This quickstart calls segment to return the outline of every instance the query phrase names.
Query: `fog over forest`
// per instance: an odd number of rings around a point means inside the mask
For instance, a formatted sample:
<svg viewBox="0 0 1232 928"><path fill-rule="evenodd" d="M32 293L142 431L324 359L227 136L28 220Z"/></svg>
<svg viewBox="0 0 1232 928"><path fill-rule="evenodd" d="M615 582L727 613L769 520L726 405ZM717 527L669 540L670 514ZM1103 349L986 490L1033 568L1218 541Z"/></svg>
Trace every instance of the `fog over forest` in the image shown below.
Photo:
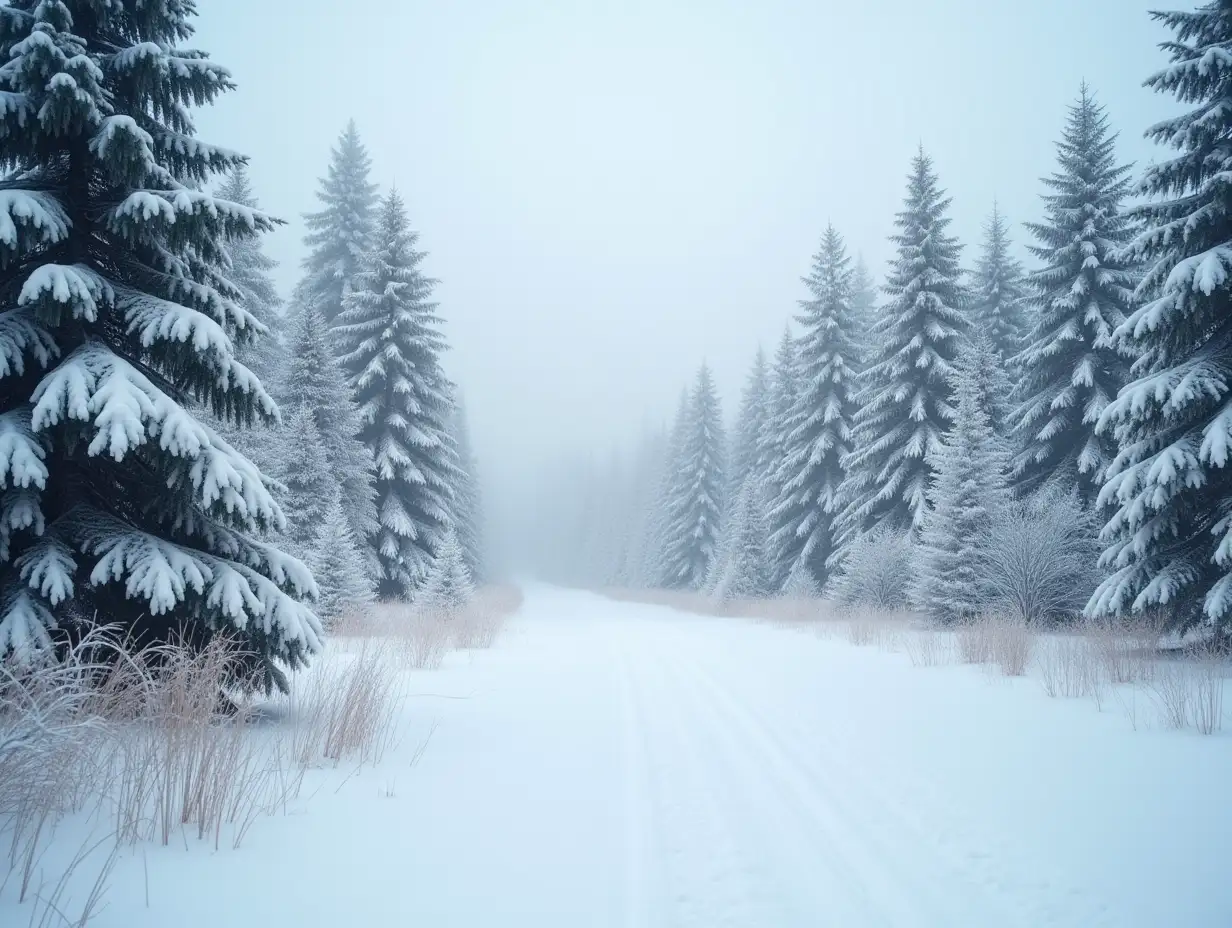
<svg viewBox="0 0 1232 928"><path fill-rule="evenodd" d="M950 212L966 268L974 264L982 223L995 200L1009 221L1016 252L1028 241L1019 223L1041 218L1039 178L1052 170L1065 111L1085 79L1107 110L1121 159L1142 167L1160 154L1141 131L1176 108L1141 82L1166 59L1155 48L1163 35L1139 0L1052 0L1010 5L964 0L925 4L899 0L870 3L510 3L438 4L378 2L361 17L342 5L306 0L289 19L276 4L213 0L198 25L197 44L231 69L240 87L197 116L203 136L244 150L261 207L287 222L262 240L285 296L300 277L304 213L316 209L317 180L347 119L355 118L381 187L398 186L427 257L450 344L446 368L465 394L485 489L492 547L498 559L523 549L540 489L584 455L601 461L670 418L680 391L703 359L711 366L729 423L756 346L771 350L804 293L801 282L828 221L882 283L911 156L923 144L953 202ZM303 49L332 49L314 67L305 65Z"/></svg>

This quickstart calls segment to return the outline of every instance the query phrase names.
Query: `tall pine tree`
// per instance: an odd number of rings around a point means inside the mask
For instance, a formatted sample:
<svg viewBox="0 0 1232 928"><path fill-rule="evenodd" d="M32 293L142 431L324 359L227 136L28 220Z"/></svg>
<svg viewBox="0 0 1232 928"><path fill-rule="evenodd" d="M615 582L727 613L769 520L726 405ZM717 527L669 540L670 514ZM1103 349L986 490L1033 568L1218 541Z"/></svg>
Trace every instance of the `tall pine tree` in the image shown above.
<svg viewBox="0 0 1232 928"><path fill-rule="evenodd" d="M1023 266L1012 256L1008 224L995 201L992 211L984 225L984 237L972 284L972 318L974 327L989 339L998 355L1003 361L1017 354L1026 331L1026 318L1024 312L1025 284Z"/></svg>
<svg viewBox="0 0 1232 928"><path fill-rule="evenodd" d="M878 318L877 289L873 277L862 256L857 256L853 271L852 288L852 306L855 323L856 340L860 351L859 361L857 369L861 372L871 365L877 354L877 343L873 331Z"/></svg>
<svg viewBox="0 0 1232 928"><path fill-rule="evenodd" d="M752 476L760 485L764 479L760 458L762 437L770 411L770 371L764 350L759 347L756 354L744 388L732 438L728 474L728 488L729 498L734 499L747 480Z"/></svg>
<svg viewBox="0 0 1232 928"><path fill-rule="evenodd" d="M933 479L929 494L930 505L923 520L913 598L918 606L940 620L951 621L975 618L983 608L988 597L980 576L979 555L996 516L1010 500L1008 485L1009 454L1003 439L995 433L987 410L994 403L989 391L988 366L998 367L1000 362L989 341L983 339L963 350L954 373L956 413L952 426L932 454Z"/></svg>
<svg viewBox="0 0 1232 928"><path fill-rule="evenodd" d="M326 177L321 180L318 195L322 209L304 216L308 231L303 242L310 250L302 265L305 275L296 292L296 306L316 308L331 326L343 309L344 302L372 244L377 200L377 186L369 180L371 160L360 139L355 122L350 120L331 153L331 160Z"/></svg>
<svg viewBox="0 0 1232 928"><path fill-rule="evenodd" d="M1164 604L1182 626L1205 620L1226 630L1232 625L1232 299L1232 219L1228 184L1232 173L1232 117L1226 104L1232 91L1232 4L1222 0L1188 13L1154 13L1176 36L1166 46L1172 63L1146 82L1193 108L1152 128L1147 136L1180 152L1179 156L1148 168L1139 191L1156 199L1134 212L1148 226L1133 245L1133 254L1149 268L1138 289L1144 303L1115 331L1117 341L1134 357L1133 380L1103 412L1099 424L1101 437L1120 441L1098 501L1115 509L1102 534L1106 547L1101 563L1112 571L1086 607L1093 614L1114 614Z"/></svg>
<svg viewBox="0 0 1232 928"><path fill-rule="evenodd" d="M1039 243L1030 249L1045 265L1031 276L1034 325L1021 352L1011 362L1017 373L1012 427L1018 443L1012 470L1021 490L1030 491L1057 475L1078 488L1083 500L1093 501L1116 449L1112 435L1096 435L1095 424L1127 378L1127 361L1112 337L1129 312L1134 281L1128 261L1119 253L1132 236L1132 221L1120 207L1130 188L1129 166L1116 163L1114 134L1109 131L1107 115L1084 84L1078 101L1071 107L1061 141L1057 145L1059 170L1044 181L1052 192L1043 196L1048 220L1027 226Z"/></svg>
<svg viewBox="0 0 1232 928"><path fill-rule="evenodd" d="M800 387L784 424L783 458L778 462L775 483L779 490L770 510L771 545L778 563L788 565L788 573L807 569L819 587L826 581L826 562L832 552L832 522L843 477L842 457L850 451L852 417L854 413L853 386L859 353L856 337L857 320L853 306L853 274L842 238L831 224L825 233L810 275L804 279L812 298L801 302L797 368Z"/></svg>
<svg viewBox="0 0 1232 928"><path fill-rule="evenodd" d="M913 160L904 207L895 221L899 231L891 238L898 250L885 290L891 301L883 308L873 332L879 346L877 360L861 377L853 426L853 451L842 460L846 475L840 495L837 538L839 549L874 527L894 531L919 528L924 515L931 468L928 461L953 418L950 381L953 375L953 362L969 324L963 313L968 299L961 284L960 244L947 233L949 200L940 187L930 159L921 149Z"/></svg>
<svg viewBox="0 0 1232 928"><path fill-rule="evenodd" d="M277 380L285 369L287 356L282 340L282 325L281 302L272 274L278 263L265 254L258 237L248 237L228 243L226 249L229 261L228 278L240 291L240 303L267 328L269 333L237 352L239 359L259 376L266 387L276 393ZM251 186L246 166L242 164L236 166L218 190L218 196L224 200L256 209L259 205Z"/></svg>
<svg viewBox="0 0 1232 928"><path fill-rule="evenodd" d="M702 365L690 396L673 473L671 495L668 499L666 533L663 562L665 586L673 588L702 589L715 554L720 525L724 476L723 460L725 440L720 405L709 368Z"/></svg>
<svg viewBox="0 0 1232 928"><path fill-rule="evenodd" d="M384 597L412 596L427 574L441 540L452 527L453 490L459 475L454 444L448 425L451 411L450 386L438 361L446 346L435 304L429 300L435 283L419 269L425 254L415 250L418 235L410 229L401 197L393 190L382 203L375 232L378 244L366 257L334 330L343 366L350 372L362 423L361 437L374 454L379 528L373 539L382 570L377 592Z"/></svg>
<svg viewBox="0 0 1232 928"><path fill-rule="evenodd" d="M760 443L759 468L765 475L763 494L767 503L780 498L784 489L779 481L779 465L786 455L788 423L796 407L796 402L800 387L799 378L797 345L789 325L785 329L778 346L772 368L769 409ZM793 567L788 553L771 549L769 553L772 589L779 590Z"/></svg>
<svg viewBox="0 0 1232 928"><path fill-rule="evenodd" d="M464 404L460 397L455 397L451 419L451 430L455 443L459 472L455 489L453 511L456 535L472 580L480 583L485 576L483 502L477 462L471 444L469 425Z"/></svg>
<svg viewBox="0 0 1232 928"><path fill-rule="evenodd" d="M307 306L296 313L290 327L290 363L280 402L284 416L292 417L302 410L307 412L321 444L321 452L338 486L342 507L356 543L369 552L373 551L370 540L377 530L372 449L360 438L363 425L347 374L336 360L324 319L315 306ZM374 557L369 554L367 575L374 579L379 571Z"/></svg>
<svg viewBox="0 0 1232 928"><path fill-rule="evenodd" d="M316 592L305 566L254 535L281 527L283 516L256 468L203 421L199 409L231 423L275 418L275 406L255 375L235 357L264 329L225 276L228 246L273 226L262 214L203 191L211 177L236 168L243 158L195 138L189 105L209 102L233 86L229 73L201 52L179 47L192 33L192 4L170 0L100 3L15 0L0 10L1 159L9 169L0 185L0 290L6 310L0 314L0 650L24 655L51 647L53 632L98 615L150 640L184 629L197 644L219 633L235 635L265 686L285 683L283 669L300 666L320 645L321 625L298 597Z"/></svg>

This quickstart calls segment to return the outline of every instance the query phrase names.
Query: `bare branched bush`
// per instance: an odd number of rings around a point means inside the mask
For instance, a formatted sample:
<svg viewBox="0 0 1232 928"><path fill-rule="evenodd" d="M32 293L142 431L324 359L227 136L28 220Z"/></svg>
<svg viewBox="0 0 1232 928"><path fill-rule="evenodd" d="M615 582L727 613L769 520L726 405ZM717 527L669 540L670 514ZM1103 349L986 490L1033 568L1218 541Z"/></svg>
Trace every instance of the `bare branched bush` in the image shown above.
<svg viewBox="0 0 1232 928"><path fill-rule="evenodd" d="M454 646L460 649L486 649L492 646L506 619L522 605L522 594L518 588L511 586L489 586L480 589L470 603L457 614L454 624Z"/></svg>
<svg viewBox="0 0 1232 928"><path fill-rule="evenodd" d="M1000 611L1032 624L1064 620L1079 614L1099 579L1095 567L1098 556L1097 528L1090 512L1076 497L1054 488L1046 488L1027 500L1006 507L995 517L983 549L980 568L989 592L990 604Z"/></svg>
<svg viewBox="0 0 1232 928"><path fill-rule="evenodd" d="M906 608L912 577L913 550L910 535L904 532L877 531L862 536L851 544L842 559L839 573L833 583L833 596L836 601L850 607L861 606L881 611L898 611Z"/></svg>
<svg viewBox="0 0 1232 928"><path fill-rule="evenodd" d="M948 633L929 629L906 632L903 640L905 649L914 667L930 667L941 666L950 662L953 658L953 637Z"/></svg>
<svg viewBox="0 0 1232 928"><path fill-rule="evenodd" d="M992 662L997 665L1005 676L1024 676L1030 664L1035 644L1035 635L1022 619L992 614L984 619L987 630L989 655Z"/></svg>
<svg viewBox="0 0 1232 928"><path fill-rule="evenodd" d="M1046 694L1051 697L1081 698L1091 696L1099 698L1102 681L1100 671L1100 660L1089 640L1083 636L1063 634L1042 639L1038 644L1036 662L1041 672L1041 680Z"/></svg>
<svg viewBox="0 0 1232 928"><path fill-rule="evenodd" d="M1201 734L1212 734L1222 729L1224 714L1224 691L1225 679L1228 673L1228 656L1223 648L1208 648L1199 657L1194 668L1194 691L1192 701L1192 714L1195 727Z"/></svg>
<svg viewBox="0 0 1232 928"><path fill-rule="evenodd" d="M971 618L956 625L955 639L959 656L963 663L978 664L989 662L992 658L991 638L989 624L981 618Z"/></svg>
<svg viewBox="0 0 1232 928"><path fill-rule="evenodd" d="M1157 705L1160 719L1167 728L1184 729L1189 722L1195 694L1194 677L1183 663L1175 660L1166 660L1160 662L1154 677L1148 686L1150 692Z"/></svg>

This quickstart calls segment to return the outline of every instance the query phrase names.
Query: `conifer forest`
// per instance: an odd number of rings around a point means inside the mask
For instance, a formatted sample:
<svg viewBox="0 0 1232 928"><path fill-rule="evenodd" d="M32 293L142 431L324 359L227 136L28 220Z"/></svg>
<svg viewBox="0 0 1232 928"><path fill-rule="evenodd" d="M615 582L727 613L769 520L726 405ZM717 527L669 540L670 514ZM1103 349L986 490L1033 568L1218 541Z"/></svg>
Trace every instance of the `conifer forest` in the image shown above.
<svg viewBox="0 0 1232 928"><path fill-rule="evenodd" d="M1232 843L1232 195L1232 0L1117 0L642 3L375 0L356 9L300 0L0 0L0 926L118 928L376 925L680 928L1232 926Z"/></svg>

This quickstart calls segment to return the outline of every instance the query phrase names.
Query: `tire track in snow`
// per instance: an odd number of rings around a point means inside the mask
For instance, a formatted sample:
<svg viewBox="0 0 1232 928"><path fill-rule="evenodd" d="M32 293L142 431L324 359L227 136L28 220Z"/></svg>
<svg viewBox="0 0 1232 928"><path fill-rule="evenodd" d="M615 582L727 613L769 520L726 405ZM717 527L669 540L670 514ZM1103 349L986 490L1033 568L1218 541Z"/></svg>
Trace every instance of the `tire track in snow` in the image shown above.
<svg viewBox="0 0 1232 928"><path fill-rule="evenodd" d="M690 666L705 678L713 693L745 716L745 722L769 737L803 777L826 783L830 795L865 795L857 826L861 835L884 852L902 858L898 849L906 840L922 851L904 864L910 873L924 867L931 876L922 883L925 888L948 883L962 889L945 895L947 906L959 900L965 918L995 918L997 925L1070 924L1083 927L1112 924L1108 906L1069 883L1061 873L1039 873L1039 862L1015 866L1006 835L990 840L961 809L939 800L937 787L924 777L913 779L910 803L877 785L877 781L848 761L840 745L822 730L808 732L814 760L803 760L798 746L806 736L786 716L773 715L775 725L767 720L768 713L751 708L751 700L737 698L694 658ZM1065 899L1064 908L1058 908L1057 898ZM791 700L785 696L781 705L790 706Z"/></svg>
<svg viewBox="0 0 1232 928"><path fill-rule="evenodd" d="M663 878L659 923L673 928L781 924L766 919L766 898L757 890L753 876L756 869L741 835L732 830L732 807L718 795L723 767L714 763L714 752L691 717L684 714L679 682L645 646L631 656L636 687L642 695L650 767L660 872ZM660 632L650 626L638 645Z"/></svg>
<svg viewBox="0 0 1232 928"><path fill-rule="evenodd" d="M800 815L797 821L802 831L835 843L848 855L866 883L877 888L876 897L885 908L892 924L946 926L967 923L970 915L962 901L970 885L945 868L938 868L929 851L935 843L897 821L887 830L882 811L867 789L867 780L840 782L824 774L824 766L807 765L763 722L692 658L685 664L707 696L719 707L724 721L731 731L738 732L764 764L761 772L796 800L794 805ZM1006 913L997 911L995 921L999 926L1016 924ZM962 891L954 894L957 883Z"/></svg>
<svg viewBox="0 0 1232 928"><path fill-rule="evenodd" d="M639 699L626 643L622 641L608 641L614 655L617 692L620 696L621 724L621 755L623 766L625 821L625 928L643 928L650 925L648 875L650 851L648 845L652 837L654 812L647 782L649 774L646 738L647 715Z"/></svg>
<svg viewBox="0 0 1232 928"><path fill-rule="evenodd" d="M873 868L853 865L848 841L814 823L803 822L798 800L768 773L771 766L757 744L741 737L729 717L710 699L695 674L688 672L688 653L679 649L679 640L669 640L668 651L646 655L672 679L672 698L687 723L707 747L704 775L711 788L723 794L721 807L716 811L733 829L751 864L746 885L754 889L748 894L758 905L755 918L743 924L865 926L911 924L894 918L884 899L895 891L892 879Z"/></svg>

